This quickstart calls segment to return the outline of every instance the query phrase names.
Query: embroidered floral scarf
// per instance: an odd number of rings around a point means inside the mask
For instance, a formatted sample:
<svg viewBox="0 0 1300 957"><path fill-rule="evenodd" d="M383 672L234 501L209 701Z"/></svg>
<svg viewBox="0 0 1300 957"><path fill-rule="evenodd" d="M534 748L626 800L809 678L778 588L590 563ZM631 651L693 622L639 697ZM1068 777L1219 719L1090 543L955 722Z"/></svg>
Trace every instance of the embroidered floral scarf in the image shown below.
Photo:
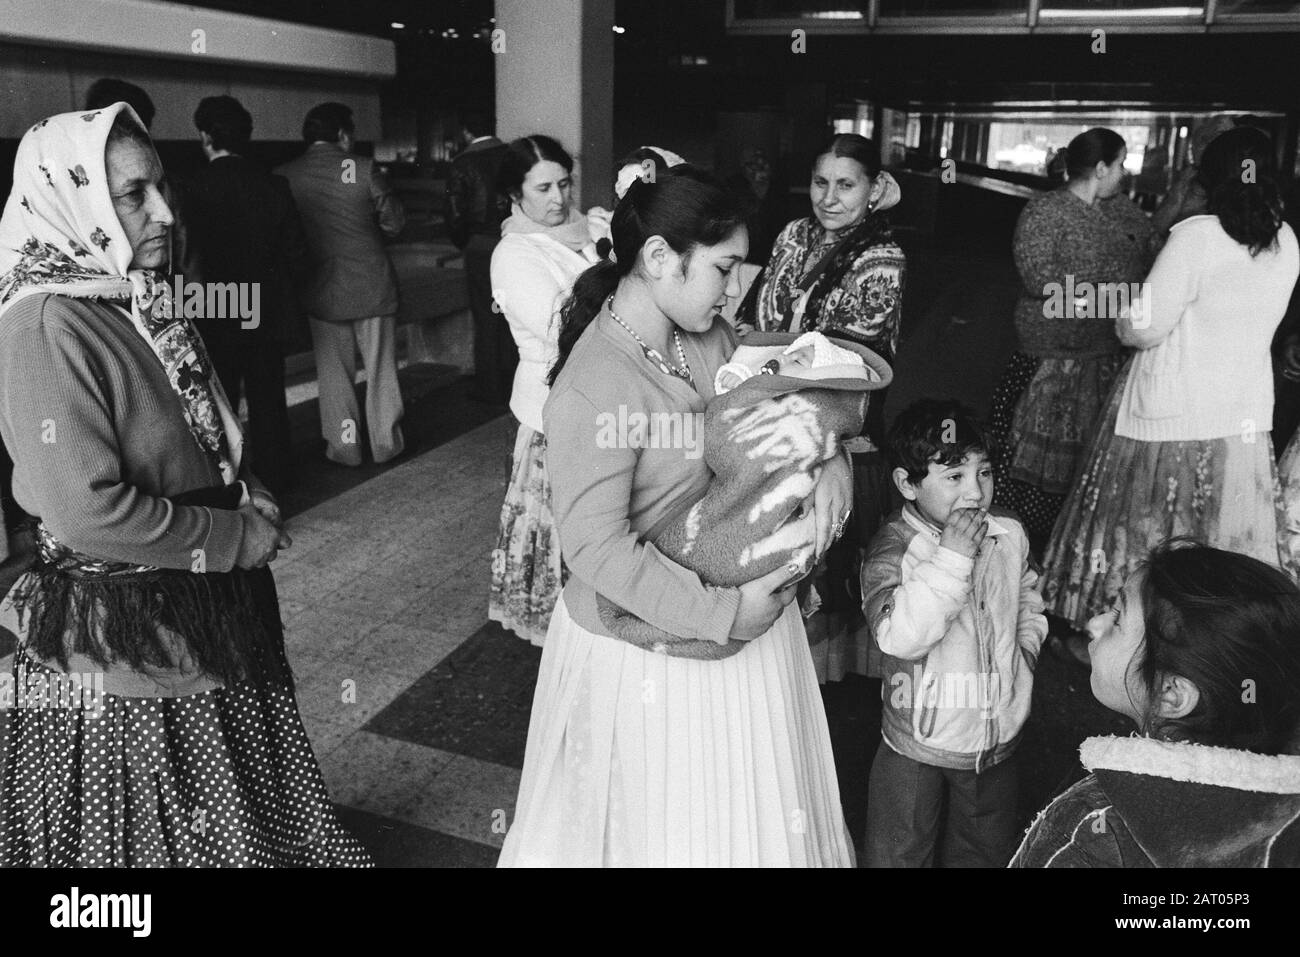
<svg viewBox="0 0 1300 957"><path fill-rule="evenodd" d="M46 293L100 300L120 308L155 354L176 394L193 437L230 485L236 480L241 458L242 433L200 338L188 319L174 313L170 286L163 272L129 267L134 253L118 220L108 188L105 153L109 132L118 114L144 129L134 111L123 102L103 109L54 115L35 124L21 140L15 162L14 185L0 223L0 322L7 307L27 295Z"/></svg>

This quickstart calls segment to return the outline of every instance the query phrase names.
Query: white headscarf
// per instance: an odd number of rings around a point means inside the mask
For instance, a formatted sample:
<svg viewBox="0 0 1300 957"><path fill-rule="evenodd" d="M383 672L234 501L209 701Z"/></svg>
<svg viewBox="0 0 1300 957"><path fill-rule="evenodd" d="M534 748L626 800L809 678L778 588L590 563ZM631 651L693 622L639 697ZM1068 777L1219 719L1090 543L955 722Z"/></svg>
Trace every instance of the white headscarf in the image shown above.
<svg viewBox="0 0 1300 957"><path fill-rule="evenodd" d="M42 293L101 300L120 309L155 353L179 399L192 435L230 484L237 480L242 450L242 433L198 334L186 318L173 314L172 294L165 275L157 271L130 267L135 254L116 214L109 190L105 154L110 130L120 114L143 131L143 125L129 105L119 102L100 110L64 113L39 121L23 137L16 156L13 188L0 221L0 322L11 305L25 296Z"/></svg>

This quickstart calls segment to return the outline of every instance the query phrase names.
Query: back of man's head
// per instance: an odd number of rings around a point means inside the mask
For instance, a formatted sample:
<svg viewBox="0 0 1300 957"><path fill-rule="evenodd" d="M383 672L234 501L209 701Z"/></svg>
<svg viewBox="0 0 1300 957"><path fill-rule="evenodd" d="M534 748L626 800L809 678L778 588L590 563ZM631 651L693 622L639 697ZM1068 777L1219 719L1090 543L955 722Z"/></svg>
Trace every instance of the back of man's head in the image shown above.
<svg viewBox="0 0 1300 957"><path fill-rule="evenodd" d="M134 109L147 130L150 129L155 115L155 108L151 99L143 89L132 83L117 78L101 78L93 83L87 92L84 109L89 110L102 109L122 100Z"/></svg>
<svg viewBox="0 0 1300 957"><path fill-rule="evenodd" d="M304 121L302 135L305 142L339 142L340 133L354 134L354 128L351 108L337 102L326 102L313 107L307 114Z"/></svg>
<svg viewBox="0 0 1300 957"><path fill-rule="evenodd" d="M225 95L203 98L194 115L195 128L211 136L213 150L241 153L246 149L251 138L252 126L252 117L236 99Z"/></svg>

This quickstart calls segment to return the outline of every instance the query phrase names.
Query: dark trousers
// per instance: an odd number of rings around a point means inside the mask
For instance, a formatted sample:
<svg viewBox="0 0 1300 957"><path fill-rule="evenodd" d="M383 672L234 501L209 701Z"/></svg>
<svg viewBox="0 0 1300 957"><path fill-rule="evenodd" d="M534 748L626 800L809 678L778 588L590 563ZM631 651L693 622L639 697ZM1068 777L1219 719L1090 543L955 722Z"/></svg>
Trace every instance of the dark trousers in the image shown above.
<svg viewBox="0 0 1300 957"><path fill-rule="evenodd" d="M200 325L200 331L223 388L236 412L242 388L248 406L249 424L245 453L253 473L274 494L279 494L292 486L294 479L289 422L286 397L283 346L278 339L259 330L243 330L232 320L233 326Z"/></svg>
<svg viewBox="0 0 1300 957"><path fill-rule="evenodd" d="M865 862L868 867L899 868L946 867L1006 867L1017 846L1018 767L1016 755L982 772L929 766L899 754L882 740L877 751L869 779Z"/></svg>
<svg viewBox="0 0 1300 957"><path fill-rule="evenodd" d="M494 310L490 271L490 264L495 242L486 237L473 236L464 250L465 269L470 307L474 324L475 398L503 404L510 400L515 372L519 361L518 350L504 315Z"/></svg>

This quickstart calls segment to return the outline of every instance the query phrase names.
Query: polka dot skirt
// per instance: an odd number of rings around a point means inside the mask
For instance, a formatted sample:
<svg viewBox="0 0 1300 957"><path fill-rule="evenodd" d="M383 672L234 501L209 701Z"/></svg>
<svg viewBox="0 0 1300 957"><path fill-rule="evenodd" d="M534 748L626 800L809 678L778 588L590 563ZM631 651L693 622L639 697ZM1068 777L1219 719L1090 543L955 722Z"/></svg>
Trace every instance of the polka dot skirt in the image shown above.
<svg viewBox="0 0 1300 957"><path fill-rule="evenodd" d="M202 867L373 866L368 853L338 822L290 689L242 684L178 698L135 698L104 694L102 713L80 709L11 709L4 753L5 772L0 800L0 866L193 866Z"/></svg>

